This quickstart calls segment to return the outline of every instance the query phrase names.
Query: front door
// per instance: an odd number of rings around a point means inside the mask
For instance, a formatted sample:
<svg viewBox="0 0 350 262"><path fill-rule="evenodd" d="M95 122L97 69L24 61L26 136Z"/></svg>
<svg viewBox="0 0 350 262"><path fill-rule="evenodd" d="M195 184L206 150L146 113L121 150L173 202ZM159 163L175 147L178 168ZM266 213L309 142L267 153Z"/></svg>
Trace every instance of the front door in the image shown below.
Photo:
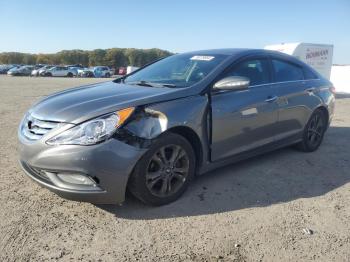
<svg viewBox="0 0 350 262"><path fill-rule="evenodd" d="M276 88L270 84L271 80L270 68L268 59L264 58L255 58L243 61L234 66L223 75L223 77L232 76L242 76L250 79L250 86L247 90L235 91L221 91L212 93L212 132L211 161L219 160L265 145L274 141L275 129L277 122Z"/></svg>

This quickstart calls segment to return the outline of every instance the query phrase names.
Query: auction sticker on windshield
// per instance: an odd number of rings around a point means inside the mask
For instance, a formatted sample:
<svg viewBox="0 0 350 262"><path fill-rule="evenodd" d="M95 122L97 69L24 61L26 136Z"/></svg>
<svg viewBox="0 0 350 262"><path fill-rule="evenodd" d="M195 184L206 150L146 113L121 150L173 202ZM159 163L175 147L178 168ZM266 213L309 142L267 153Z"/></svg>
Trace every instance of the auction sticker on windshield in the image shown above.
<svg viewBox="0 0 350 262"><path fill-rule="evenodd" d="M194 56L190 58L192 59L191 60L206 61L210 61L216 57L212 56Z"/></svg>

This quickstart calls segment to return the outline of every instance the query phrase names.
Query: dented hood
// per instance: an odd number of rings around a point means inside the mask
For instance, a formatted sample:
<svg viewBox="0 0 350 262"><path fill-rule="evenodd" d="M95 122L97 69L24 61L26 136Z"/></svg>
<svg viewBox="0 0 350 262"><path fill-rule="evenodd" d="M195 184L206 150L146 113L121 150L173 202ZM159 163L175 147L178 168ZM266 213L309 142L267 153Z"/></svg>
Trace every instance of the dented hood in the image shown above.
<svg viewBox="0 0 350 262"><path fill-rule="evenodd" d="M45 98L35 105L30 111L33 116L39 119L50 121L56 121L77 124L89 119L111 112L128 107L154 103L178 98L188 96L190 92L183 92L187 90L177 88L147 87L135 85L130 85L115 83L111 81L71 89L56 93Z"/></svg>

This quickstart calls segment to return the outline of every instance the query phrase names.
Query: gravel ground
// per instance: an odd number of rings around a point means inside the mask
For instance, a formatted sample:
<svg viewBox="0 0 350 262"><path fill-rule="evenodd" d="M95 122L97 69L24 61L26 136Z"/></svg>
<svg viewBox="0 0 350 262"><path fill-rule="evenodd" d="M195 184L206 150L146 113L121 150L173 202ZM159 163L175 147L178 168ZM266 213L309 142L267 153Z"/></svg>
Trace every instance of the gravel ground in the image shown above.
<svg viewBox="0 0 350 262"><path fill-rule="evenodd" d="M122 206L96 206L91 204L67 201L40 187L24 175L17 163L17 145L16 130L23 113L40 97L65 88L105 80L13 77L0 76L0 114L1 118L0 133L0 261L38 261L47 260L78 261L137 261L286 261L350 261L350 98L337 99L336 115L321 147L317 152L306 154L287 148L220 169L198 178L181 199L170 205L156 208L144 206L130 197Z"/></svg>

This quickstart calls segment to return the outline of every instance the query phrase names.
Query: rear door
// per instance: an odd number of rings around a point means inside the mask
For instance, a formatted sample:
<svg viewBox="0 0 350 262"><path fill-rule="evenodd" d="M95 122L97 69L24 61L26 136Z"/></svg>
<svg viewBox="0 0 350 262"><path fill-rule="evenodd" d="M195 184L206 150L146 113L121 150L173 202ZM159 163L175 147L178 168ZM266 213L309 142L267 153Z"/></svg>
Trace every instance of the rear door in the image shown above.
<svg viewBox="0 0 350 262"><path fill-rule="evenodd" d="M223 159L235 155L239 153L257 148L270 143L274 141L275 127L277 120L276 89L271 83L270 65L269 60L265 57L250 57L234 65L225 73L218 80L228 76L243 76L249 78L251 83L249 89L238 91L221 91L212 93L212 134L211 157L212 161Z"/></svg>
<svg viewBox="0 0 350 262"><path fill-rule="evenodd" d="M278 112L278 122L276 140L281 140L290 137L299 137L311 113L310 103L317 102L318 100L314 93L317 89L312 86L312 81L306 80L304 74L304 68L300 65L280 58L272 57L271 62L273 69L273 80L277 89L277 93L278 99L277 98Z"/></svg>

